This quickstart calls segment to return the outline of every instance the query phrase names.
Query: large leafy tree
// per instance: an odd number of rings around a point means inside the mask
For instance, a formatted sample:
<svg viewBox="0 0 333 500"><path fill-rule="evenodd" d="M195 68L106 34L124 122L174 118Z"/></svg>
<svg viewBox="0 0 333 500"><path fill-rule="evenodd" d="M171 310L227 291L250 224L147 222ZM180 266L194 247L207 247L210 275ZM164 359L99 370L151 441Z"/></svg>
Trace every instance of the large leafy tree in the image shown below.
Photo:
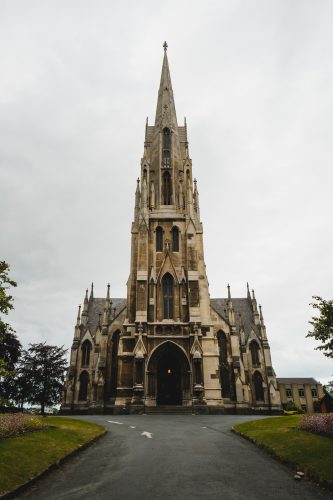
<svg viewBox="0 0 333 500"><path fill-rule="evenodd" d="M31 403L40 405L42 414L45 414L45 406L51 406L60 402L62 397L65 369L67 365L67 361L65 355L67 351L63 347L48 345L45 343L30 344L28 349L24 351L22 356L20 373L22 390L26 392L28 386L29 392L24 397Z"/></svg>
<svg viewBox="0 0 333 500"><path fill-rule="evenodd" d="M310 304L315 309L319 311L319 316L314 316L311 321L309 321L313 328L312 330L308 332L307 337L312 337L318 341L322 343L314 349L322 351L324 355L330 358L333 358L333 300L325 300L318 296L313 296L314 302Z"/></svg>
<svg viewBox="0 0 333 500"><path fill-rule="evenodd" d="M14 331L8 323L4 321L4 317L13 307L13 298L9 291L11 287L16 287L17 283L9 277L9 273L10 269L9 264L4 261L0 261L0 371L1 385L3 385L3 378L10 376L13 372L14 366L20 356L21 345L16 336ZM0 398L2 395L0 391Z"/></svg>

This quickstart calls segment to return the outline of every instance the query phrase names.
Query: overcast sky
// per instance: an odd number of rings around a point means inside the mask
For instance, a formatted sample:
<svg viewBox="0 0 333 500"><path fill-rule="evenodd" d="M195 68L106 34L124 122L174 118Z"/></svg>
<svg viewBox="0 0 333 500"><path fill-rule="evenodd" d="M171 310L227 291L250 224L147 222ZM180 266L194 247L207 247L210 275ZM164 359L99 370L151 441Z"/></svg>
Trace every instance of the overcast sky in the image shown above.
<svg viewBox="0 0 333 500"><path fill-rule="evenodd" d="M96 296L104 296L109 280L113 297L125 297L130 263L130 231L134 205L134 193L142 156L146 115L153 124L163 55L162 42L167 39L169 60L179 125L187 117L193 172L198 181L205 242L205 256L212 297L226 297L226 284L230 282L233 297L245 297L247 280L263 307L275 370L278 376L312 376L325 383L333 374L332 362L314 349L315 343L305 337L312 314L311 295L332 298L333 270L332 262L333 108L333 1L309 0L125 1L0 0L0 258L10 262L12 276L19 283L15 293L15 310L9 318L23 344L40 341L71 346L78 303L82 302L85 289L94 280Z"/></svg>

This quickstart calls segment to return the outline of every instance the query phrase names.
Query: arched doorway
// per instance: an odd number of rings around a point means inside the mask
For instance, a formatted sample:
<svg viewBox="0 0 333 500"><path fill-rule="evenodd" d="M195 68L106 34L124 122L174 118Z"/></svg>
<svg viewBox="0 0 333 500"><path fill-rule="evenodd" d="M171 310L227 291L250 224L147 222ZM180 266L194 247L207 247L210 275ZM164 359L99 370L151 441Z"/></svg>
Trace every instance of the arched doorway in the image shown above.
<svg viewBox="0 0 333 500"><path fill-rule="evenodd" d="M148 369L149 382L148 387L150 397L155 397L157 405L182 405L184 401L190 398L190 369L188 360L182 349L172 342L165 342L155 350L149 362Z"/></svg>

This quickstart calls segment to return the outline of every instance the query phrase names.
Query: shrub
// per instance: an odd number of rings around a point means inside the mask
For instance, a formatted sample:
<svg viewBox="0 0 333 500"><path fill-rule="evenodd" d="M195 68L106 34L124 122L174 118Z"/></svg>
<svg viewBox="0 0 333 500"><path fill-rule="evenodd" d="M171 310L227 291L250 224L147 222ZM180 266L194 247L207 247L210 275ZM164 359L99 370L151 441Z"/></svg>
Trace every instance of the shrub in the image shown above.
<svg viewBox="0 0 333 500"><path fill-rule="evenodd" d="M312 415L302 416L299 424L299 428L316 434L322 434L333 438L333 414L322 414L320 415Z"/></svg>
<svg viewBox="0 0 333 500"><path fill-rule="evenodd" d="M286 404L285 409L288 412L292 412L300 414L303 414L304 412L301 406L295 404L294 401L291 400Z"/></svg>
<svg viewBox="0 0 333 500"><path fill-rule="evenodd" d="M35 416L21 413L16 413L14 414L0 414L0 438L12 437L31 431L41 429L47 427L43 420Z"/></svg>

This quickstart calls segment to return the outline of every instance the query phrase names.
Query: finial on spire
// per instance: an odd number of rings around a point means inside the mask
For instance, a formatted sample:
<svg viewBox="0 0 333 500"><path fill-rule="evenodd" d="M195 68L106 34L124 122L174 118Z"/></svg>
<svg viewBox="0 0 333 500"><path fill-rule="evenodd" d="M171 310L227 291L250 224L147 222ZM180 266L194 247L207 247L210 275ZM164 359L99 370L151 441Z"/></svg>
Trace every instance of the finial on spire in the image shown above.
<svg viewBox="0 0 333 500"><path fill-rule="evenodd" d="M252 299L255 300L255 293L253 288L252 291Z"/></svg>
<svg viewBox="0 0 333 500"><path fill-rule="evenodd" d="M262 324L264 322L263 317L262 310L262 306L260 305L259 304L260 318Z"/></svg>
<svg viewBox="0 0 333 500"><path fill-rule="evenodd" d="M93 294L94 286L92 282L91 286L90 297L90 299L92 299L94 295Z"/></svg>
<svg viewBox="0 0 333 500"><path fill-rule="evenodd" d="M79 305L78 308L77 322L77 326L81 325L80 324L81 310L81 305Z"/></svg>
<svg viewBox="0 0 333 500"><path fill-rule="evenodd" d="M163 45L164 50L166 53L168 46L168 45L166 41L165 41Z"/></svg>
<svg viewBox="0 0 333 500"><path fill-rule="evenodd" d="M227 285L228 291L228 300L232 300L231 299L230 284Z"/></svg>

